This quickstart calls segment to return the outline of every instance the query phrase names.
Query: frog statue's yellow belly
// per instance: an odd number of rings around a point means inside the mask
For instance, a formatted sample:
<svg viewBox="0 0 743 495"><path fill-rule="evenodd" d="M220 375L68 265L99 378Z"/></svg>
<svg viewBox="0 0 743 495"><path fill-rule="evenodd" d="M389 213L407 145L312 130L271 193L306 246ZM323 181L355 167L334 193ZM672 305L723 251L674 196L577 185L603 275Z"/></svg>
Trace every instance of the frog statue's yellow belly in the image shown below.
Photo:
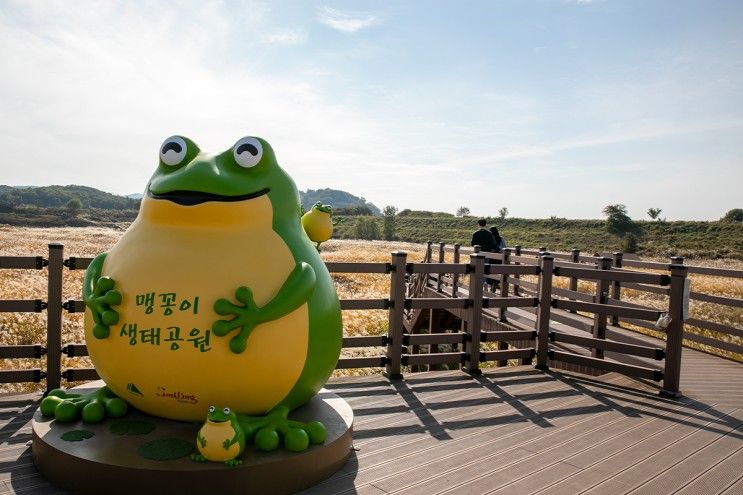
<svg viewBox="0 0 743 495"><path fill-rule="evenodd" d="M182 420L202 421L205 409L211 404L225 405L246 414L264 414L286 397L302 373L308 349L309 315L306 303L282 317L259 325L250 334L245 351L237 354L230 351L228 337L216 337L210 327L221 317L212 309L217 298L231 298L236 288L246 286L251 289L257 306L261 307L273 298L296 265L291 251L272 227L272 207L267 195L238 203L209 202L196 206L183 206L167 201L145 199L138 218L105 258L102 274L113 279L123 298L118 308L119 322L111 327L110 337L103 339L92 338L92 318L86 317L86 339L89 352L99 374L113 391L137 408L153 415Z"/></svg>

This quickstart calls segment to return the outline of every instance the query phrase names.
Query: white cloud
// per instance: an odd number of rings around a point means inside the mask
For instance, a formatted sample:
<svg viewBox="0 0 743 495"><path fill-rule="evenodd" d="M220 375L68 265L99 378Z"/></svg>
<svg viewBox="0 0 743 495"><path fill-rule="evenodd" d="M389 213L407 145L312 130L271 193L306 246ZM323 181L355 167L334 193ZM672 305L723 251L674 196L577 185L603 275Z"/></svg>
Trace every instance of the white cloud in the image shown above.
<svg viewBox="0 0 743 495"><path fill-rule="evenodd" d="M307 36L306 32L300 30L282 29L277 29L261 35L261 41L268 44L287 45L300 45L305 44L307 40Z"/></svg>
<svg viewBox="0 0 743 495"><path fill-rule="evenodd" d="M369 12L345 12L326 6L318 9L317 17L320 22L332 28L343 32L354 33L373 25L378 21L378 16Z"/></svg>

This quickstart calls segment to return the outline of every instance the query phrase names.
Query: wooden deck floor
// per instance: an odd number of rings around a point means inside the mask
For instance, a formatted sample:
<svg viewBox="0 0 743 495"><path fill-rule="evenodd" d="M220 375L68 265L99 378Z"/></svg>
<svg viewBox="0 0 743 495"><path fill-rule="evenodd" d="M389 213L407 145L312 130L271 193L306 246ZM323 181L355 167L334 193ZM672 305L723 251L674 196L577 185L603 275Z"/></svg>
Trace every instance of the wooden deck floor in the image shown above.
<svg viewBox="0 0 743 495"><path fill-rule="evenodd" d="M598 378L559 372L543 374L530 367L503 368L486 371L482 377L473 378L459 372L433 372L407 375L405 380L392 383L380 376L332 380L327 386L348 401L355 410L354 451L344 470L303 494L440 494L445 493L544 494L743 494L743 366L685 349L683 389L687 395L678 400L661 399L653 386L611 373ZM49 485L34 469L30 452L30 418L37 405L37 396L0 398L0 493L49 494L62 492Z"/></svg>

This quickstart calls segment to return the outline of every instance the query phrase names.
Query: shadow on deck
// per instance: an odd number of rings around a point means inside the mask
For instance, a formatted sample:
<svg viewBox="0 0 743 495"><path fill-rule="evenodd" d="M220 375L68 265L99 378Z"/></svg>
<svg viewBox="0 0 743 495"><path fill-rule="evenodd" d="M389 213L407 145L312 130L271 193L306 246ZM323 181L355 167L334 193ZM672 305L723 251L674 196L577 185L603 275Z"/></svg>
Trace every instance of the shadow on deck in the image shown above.
<svg viewBox="0 0 743 495"><path fill-rule="evenodd" d="M723 380L718 367L700 368L696 381L714 383L709 400L701 397L671 400L658 397L656 388L617 374L590 377L568 372L542 373L526 366L485 370L482 376L474 378L456 371L408 374L403 381L391 382L380 376L357 377L332 380L327 387L347 400L355 410L354 451L344 469L304 494L467 493L653 493L724 493L730 495L743 492L743 367L733 363ZM0 469L3 493L64 494L51 486L34 469L30 453L30 419L39 397L4 397L0 403L2 454Z"/></svg>

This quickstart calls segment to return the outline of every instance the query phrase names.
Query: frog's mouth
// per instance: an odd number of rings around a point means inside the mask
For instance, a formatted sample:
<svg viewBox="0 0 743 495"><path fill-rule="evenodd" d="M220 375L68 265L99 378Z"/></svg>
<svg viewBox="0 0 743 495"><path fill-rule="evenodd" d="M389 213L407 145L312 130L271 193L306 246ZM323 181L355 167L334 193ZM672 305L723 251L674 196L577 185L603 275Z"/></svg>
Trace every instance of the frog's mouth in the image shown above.
<svg viewBox="0 0 743 495"><path fill-rule="evenodd" d="M196 191L179 190L162 193L155 193L148 189L148 196L155 199L167 200L183 206L192 206L208 202L237 202L252 199L267 194L270 190L268 187L255 192L236 196L228 196L211 193Z"/></svg>

